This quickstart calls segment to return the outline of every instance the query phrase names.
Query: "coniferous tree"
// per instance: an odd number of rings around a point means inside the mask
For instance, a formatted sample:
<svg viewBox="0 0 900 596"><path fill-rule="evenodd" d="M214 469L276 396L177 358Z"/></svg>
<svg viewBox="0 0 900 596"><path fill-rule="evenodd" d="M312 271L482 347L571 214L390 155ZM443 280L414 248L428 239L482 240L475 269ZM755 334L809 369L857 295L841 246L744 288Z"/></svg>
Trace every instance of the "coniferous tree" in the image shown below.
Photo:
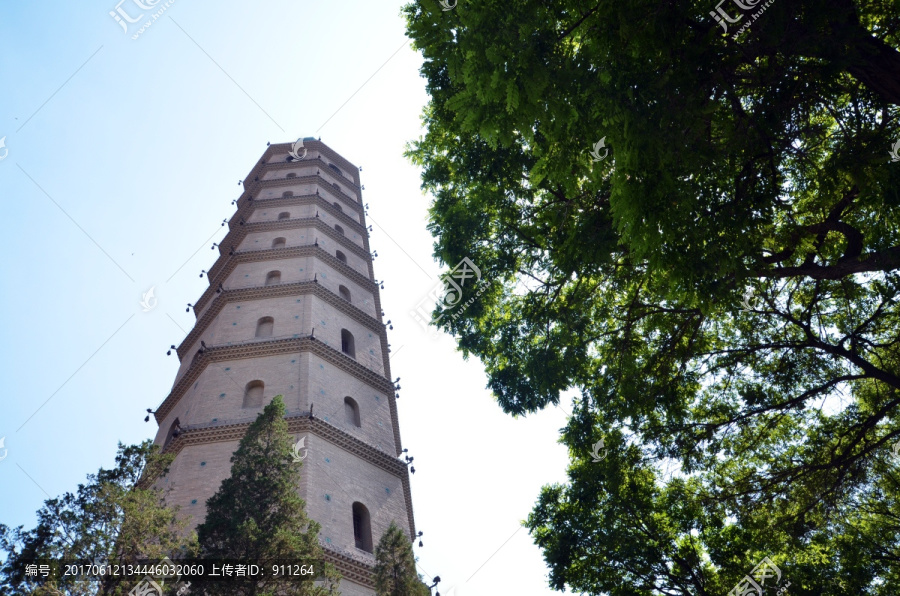
<svg viewBox="0 0 900 596"><path fill-rule="evenodd" d="M37 513L38 523L34 529L12 528L0 524L0 549L7 557L0 569L0 595L25 594L49 594L70 596L91 595L125 595L135 582L133 578L110 574L59 578L27 575L26 566L40 560L66 560L112 564L134 563L139 560L157 560L177 554L191 555L196 545L196 536L185 531L187 521L178 519L177 508L165 506L162 490L146 482L163 474L174 457L170 454L160 454L157 446L148 440L139 445L124 446L120 444L115 467L88 476L88 483L79 485L77 494L67 493L61 497L47 500Z"/></svg>
<svg viewBox="0 0 900 596"><path fill-rule="evenodd" d="M376 548L375 582L377 596L430 596L430 591L427 586L423 584L415 569L415 560L410 540L399 527L392 522L380 540Z"/></svg>
<svg viewBox="0 0 900 596"><path fill-rule="evenodd" d="M319 524L307 517L304 502L297 493L300 476L300 465L294 462L291 453L292 442L284 419L285 407L280 395L274 398L250 427L231 459L232 466L231 475L207 502L206 521L198 527L200 554L203 559L239 559L254 563L294 562L313 565L319 581L314 582L295 576L273 576L269 567L264 578L233 578L226 581L197 581L191 592L208 595L247 596L281 595L314 596L336 595L340 576L330 564L323 564L323 552L318 543Z"/></svg>

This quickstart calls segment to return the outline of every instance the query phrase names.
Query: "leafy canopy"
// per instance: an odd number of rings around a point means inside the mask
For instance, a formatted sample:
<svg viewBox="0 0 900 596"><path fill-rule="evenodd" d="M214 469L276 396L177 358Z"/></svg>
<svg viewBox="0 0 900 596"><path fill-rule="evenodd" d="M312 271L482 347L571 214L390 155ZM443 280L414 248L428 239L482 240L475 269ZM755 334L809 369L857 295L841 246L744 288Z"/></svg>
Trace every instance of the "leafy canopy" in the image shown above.
<svg viewBox="0 0 900 596"><path fill-rule="evenodd" d="M563 392L575 390L579 396L563 438L572 455L567 485L545 487L528 523L551 569L551 587L617 595L725 593L765 555L777 562L800 593L890 594L900 571L894 506L898 479L890 448L900 437L900 320L900 166L889 153L900 138L900 1L811 1L723 3L731 18L743 15L727 34L708 14L717 8L713 0L462 2L450 12L431 0L406 5L407 32L422 55L430 100L424 115L427 134L409 146L407 156L423 169L423 188L434 197L429 219L438 258L451 265L469 256L491 286L459 317L440 320L466 354L481 358L501 408L518 416L558 403ZM599 464L590 460L591 446L604 437L611 454Z"/></svg>

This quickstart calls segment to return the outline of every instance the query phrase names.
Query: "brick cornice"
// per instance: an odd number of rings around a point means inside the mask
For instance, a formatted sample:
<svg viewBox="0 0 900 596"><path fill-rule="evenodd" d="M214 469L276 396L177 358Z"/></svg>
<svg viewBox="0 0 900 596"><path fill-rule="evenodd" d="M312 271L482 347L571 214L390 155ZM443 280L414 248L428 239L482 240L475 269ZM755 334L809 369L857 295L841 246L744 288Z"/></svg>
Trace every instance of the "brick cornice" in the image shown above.
<svg viewBox="0 0 900 596"><path fill-rule="evenodd" d="M412 505L411 490L407 465L399 460L319 418L310 419L308 411L298 415L286 417L289 433L311 433L321 438L400 479L402 483L409 522L410 536L415 536L415 525ZM215 424L194 425L183 427L178 436L163 447L163 453L178 453L188 446L221 442L240 441L253 421L249 420L242 422Z"/></svg>
<svg viewBox="0 0 900 596"><path fill-rule="evenodd" d="M218 286L235 268L238 264L288 258L308 257L313 256L327 263L335 270L341 273L361 287L371 289L374 294L377 287L376 282L342 262L328 252L314 244L250 251L238 251L231 255L222 255L208 272L208 277L210 284L195 304L195 311L202 310L211 298Z"/></svg>
<svg viewBox="0 0 900 596"><path fill-rule="evenodd" d="M196 343L211 322L223 309L226 304L235 302L267 299L281 297L313 294L357 322L379 334L384 334L384 325L357 307L336 295L315 281L304 281L294 283L252 287L233 290L226 290L219 294L215 294L211 305L197 321L191 331L177 348L179 359L183 359L187 350Z"/></svg>
<svg viewBox="0 0 900 596"><path fill-rule="evenodd" d="M258 207L275 208L296 205L314 205L330 214L361 235L364 241L368 238L365 225L359 221L353 219L346 213L337 209L321 195L311 194L307 195L298 195L287 197L279 197L268 199L255 199L251 201L239 202L237 210L229 221L229 230L239 226L240 218L249 219L254 209Z"/></svg>
<svg viewBox="0 0 900 596"><path fill-rule="evenodd" d="M334 188L333 184L326 179L320 174L280 178L275 178L264 180L254 180L245 185L246 191L252 196L256 197L262 189L292 186L299 184L314 184L318 187L339 199L348 207L361 215L364 211L363 205L348 195L339 190ZM268 199L258 199L263 201Z"/></svg>
<svg viewBox="0 0 900 596"><path fill-rule="evenodd" d="M309 412L303 412L285 418L290 433L311 433L319 436L397 477L408 479L408 470L405 463L353 436L320 418L309 419ZM164 447L163 453L179 453L185 446L239 440L243 437L255 418L249 418L243 421L182 426L178 436L174 438Z"/></svg>
<svg viewBox="0 0 900 596"><path fill-rule="evenodd" d="M310 218L295 218L271 221L264 221L240 224L231 228L223 240L219 243L221 247L237 246L245 239L248 234L256 232L286 230L312 226L364 260L371 256L365 249L337 231L319 218L312 217ZM220 248L220 254L225 251Z"/></svg>
<svg viewBox="0 0 900 596"><path fill-rule="evenodd" d="M375 588L374 577L374 569L359 561L319 543L323 550L325 560L335 566L341 573L343 577L370 588Z"/></svg>
<svg viewBox="0 0 900 596"><path fill-rule="evenodd" d="M348 174L352 174L352 179L359 187L359 167L353 164L336 152L323 142L316 140L304 140L304 147L309 150L310 149L314 150L327 157L337 165L344 168ZM266 163L257 162L253 168L245 179L251 179L259 174L260 169L264 167L276 154L285 154L290 152L293 147L293 142L284 143L271 144L262 156L261 161Z"/></svg>
<svg viewBox="0 0 900 596"><path fill-rule="evenodd" d="M392 430L398 455L402 448L395 400L390 398L394 393L394 386L388 379L361 365L354 359L312 337L292 338L250 342L228 346L214 347L195 353L187 372L178 381L154 414L157 423L161 424L192 384L197 381L200 375L209 363L239 359L265 357L273 355L307 352L312 353L386 395L391 413Z"/></svg>
<svg viewBox="0 0 900 596"><path fill-rule="evenodd" d="M156 411L155 415L157 422L161 423L184 394L189 386L194 383L209 363L239 359L266 357L273 355L301 352L311 352L378 390L390 394L394 392L393 386L388 379L361 365L354 359L310 336L304 336L296 338L278 339L248 342L226 346L211 347L195 353L188 370L175 385L170 393Z"/></svg>
<svg viewBox="0 0 900 596"><path fill-rule="evenodd" d="M220 313L225 304L232 301L264 299L274 297L305 294L310 292L366 327L377 332L381 348L382 360L386 378L390 379L390 350L384 325L380 318L374 318L323 287L316 281L306 281L290 284L281 284L224 291L218 294L211 293L213 302L203 314L177 349L179 360L183 360L187 349L194 344L216 315ZM380 314L380 304L377 291L373 291L374 305L377 314ZM202 306L198 301L197 309Z"/></svg>
<svg viewBox="0 0 900 596"><path fill-rule="evenodd" d="M282 170L295 168L299 166L305 167L314 165L321 170L321 173L327 174L326 180L332 180L337 183L345 185L352 188L357 191L363 190L354 180L337 174L322 160L313 158L306 158L299 161L294 160L290 161L269 161L261 165L259 172L253 172L253 178L257 177L271 170Z"/></svg>

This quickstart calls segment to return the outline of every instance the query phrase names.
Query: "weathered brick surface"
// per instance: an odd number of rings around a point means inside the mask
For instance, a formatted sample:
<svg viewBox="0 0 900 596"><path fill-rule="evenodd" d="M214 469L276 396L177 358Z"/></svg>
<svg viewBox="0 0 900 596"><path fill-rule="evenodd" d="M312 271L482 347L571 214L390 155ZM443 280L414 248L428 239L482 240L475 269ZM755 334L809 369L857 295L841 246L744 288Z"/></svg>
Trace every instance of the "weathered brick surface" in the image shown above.
<svg viewBox="0 0 900 596"><path fill-rule="evenodd" d="M393 399L392 395L386 395L318 358L310 354L305 386L309 389L309 401L314 404L314 414L351 435L360 439L386 453L395 453L396 449L391 426L391 417L388 399ZM353 398L359 406L361 427L357 428L348 422L345 416L344 401L345 395Z"/></svg>
<svg viewBox="0 0 900 596"><path fill-rule="evenodd" d="M347 249L318 231L310 225L299 224L290 229L278 230L270 230L248 233L242 241L235 247L237 251L256 250L273 247L273 241L277 238L284 238L286 246L305 245L318 240L320 245L330 251L340 249L348 255L348 265L364 274L368 273L364 264L361 259ZM296 219L307 222L315 218L307 213L303 213L300 207L295 206L279 213L287 212L292 220ZM333 228L337 223L336 219L327 214L322 216L318 218ZM362 248L362 243L358 234L354 240L352 234L348 234L346 228L341 227L345 230L344 237ZM351 256L361 262L356 264L350 260ZM272 221L280 221L277 213Z"/></svg>
<svg viewBox="0 0 900 596"><path fill-rule="evenodd" d="M215 419L221 421L254 418L263 408L244 408L245 388L250 381L259 380L265 382L263 403L268 403L274 395L282 394L288 411L296 413L309 407L300 401L301 372L299 352L285 356L281 355L211 363L204 369L199 378L188 390L161 424L157 440L164 439L170 425L178 418L182 426L210 423Z"/></svg>
<svg viewBox="0 0 900 596"><path fill-rule="evenodd" d="M329 263L324 263L313 257L295 257L281 259L275 258L270 260L240 263L236 265L234 270L222 283L224 289L229 290L264 286L269 272L280 271L281 284L286 284L315 279L337 296L339 285L343 285L350 290L353 304L376 318L379 313L375 313L373 292L374 284L363 284L339 271ZM199 320L214 301L210 299L196 314ZM365 277L369 277L364 268L358 271ZM348 256L348 262L351 257L349 251L344 251Z"/></svg>
<svg viewBox="0 0 900 596"><path fill-rule="evenodd" d="M316 168L308 166L302 167L295 166L291 169L271 170L260 180L267 181L280 181L276 186L266 186L260 189L253 199L262 201L282 197L285 190L293 192L295 197L304 194L315 194L316 190L331 201L338 201L344 206L350 207L352 213L353 203L359 204L358 192L343 179L336 176L327 168L318 168L318 175ZM288 173L295 173L297 179L304 179L291 183L286 177ZM310 177L322 178L322 182L311 182Z"/></svg>
<svg viewBox="0 0 900 596"><path fill-rule="evenodd" d="M315 338L338 350L342 349L341 330L346 329L353 335L357 361L380 375L384 375L381 336L370 326L366 326L338 311L334 307L315 296L299 293L268 299L234 301L224 305L218 315L206 325L189 348L176 376L176 384L189 369L194 355L201 347L201 340L208 348L226 345L236 345L246 342L265 341L267 337L256 337L257 326L260 319L266 317L274 318L271 338L309 336L315 328ZM361 304L350 303L369 314L374 311L374 304L364 297ZM331 280L324 278L322 286L340 285L341 278Z"/></svg>

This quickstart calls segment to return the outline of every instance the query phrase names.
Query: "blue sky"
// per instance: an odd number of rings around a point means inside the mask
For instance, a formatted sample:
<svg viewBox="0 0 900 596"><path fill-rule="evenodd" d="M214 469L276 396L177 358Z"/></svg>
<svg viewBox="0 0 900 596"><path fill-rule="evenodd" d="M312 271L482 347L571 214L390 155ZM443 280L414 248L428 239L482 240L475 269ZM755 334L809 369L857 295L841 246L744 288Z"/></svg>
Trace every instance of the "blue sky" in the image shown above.
<svg viewBox="0 0 900 596"><path fill-rule="evenodd" d="M544 561L525 530L517 530L544 484L563 481L568 454L556 439L566 417L560 408L518 420L503 414L485 387L485 376L478 360L463 361L451 337L430 338L407 313L434 284L443 268L431 258L432 240L425 228L429 198L420 191L419 171L402 157L405 143L422 135L420 115L427 98L418 70L422 60L406 43L400 5L387 2L321 2L272 0L256 3L176 0L135 40L110 15L118 0L2 4L0 11L0 134L7 146L0 150L0 182L6 225L0 259L3 393L0 397L0 437L5 437L6 458L0 462L0 523L31 526L44 499L74 490L87 474L112 464L117 442L136 443L155 435L155 422L143 422L146 407L156 407L170 390L178 363L165 349L181 341L194 320L184 307L199 297L208 282L197 275L215 261L210 246L226 233L220 222L232 215L240 181L271 142L290 142L301 136L315 136L361 167L377 277L386 280L381 302L391 321L392 367L403 388L398 404L403 442L417 461L412 487L417 528L423 531L424 548L416 548L422 574L440 576L443 595L548 594ZM159 305L142 313L141 296L153 286ZM120 5L130 15L140 13L131 0Z"/></svg>

